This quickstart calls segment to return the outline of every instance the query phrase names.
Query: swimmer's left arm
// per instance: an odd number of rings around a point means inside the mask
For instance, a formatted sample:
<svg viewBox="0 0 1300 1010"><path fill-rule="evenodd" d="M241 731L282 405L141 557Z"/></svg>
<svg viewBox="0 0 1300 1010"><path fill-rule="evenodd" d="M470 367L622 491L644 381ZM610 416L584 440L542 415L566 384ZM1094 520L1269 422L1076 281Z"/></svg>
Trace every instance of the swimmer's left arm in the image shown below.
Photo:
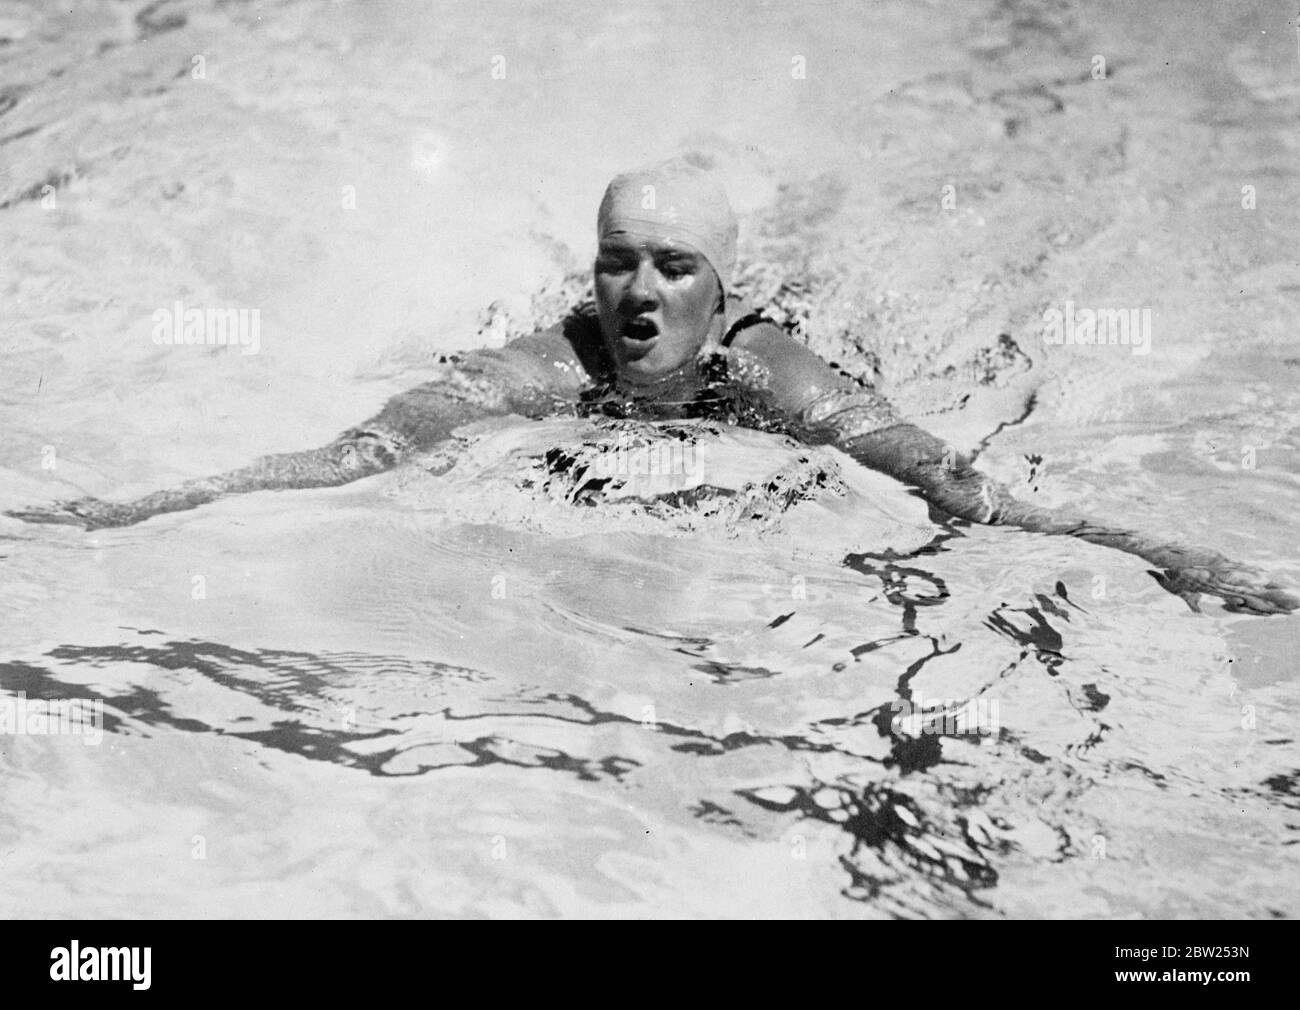
<svg viewBox="0 0 1300 1010"><path fill-rule="evenodd" d="M1164 541L1136 531L1116 528L1058 510L1048 510L1019 501L1004 487L973 467L968 458L946 442L901 418L883 396L832 370L818 355L773 325L762 325L741 333L734 344L733 367L776 409L792 419L807 439L835 444L861 464L917 488L928 501L948 514L982 524L1011 526L1035 532L1071 536L1142 557L1162 570L1154 575L1166 589L1182 597L1195 609L1196 592L1212 593L1228 601L1230 608L1261 613L1284 613L1300 608L1300 599L1259 570L1238 563L1214 551Z"/></svg>
<svg viewBox="0 0 1300 1010"><path fill-rule="evenodd" d="M1112 527L1065 510L1041 508L1018 500L1004 487L970 465L970 461L941 440L916 426L902 423L846 439L840 446L858 461L920 489L927 499L948 513L978 523L1015 527L1034 532L1070 536L1139 556L1161 570L1151 573L1164 588L1183 598L1195 611L1197 593L1208 593L1226 600L1230 609L1266 614L1291 612L1300 607L1300 599L1259 569L1243 565L1213 550L1170 542L1138 531Z"/></svg>

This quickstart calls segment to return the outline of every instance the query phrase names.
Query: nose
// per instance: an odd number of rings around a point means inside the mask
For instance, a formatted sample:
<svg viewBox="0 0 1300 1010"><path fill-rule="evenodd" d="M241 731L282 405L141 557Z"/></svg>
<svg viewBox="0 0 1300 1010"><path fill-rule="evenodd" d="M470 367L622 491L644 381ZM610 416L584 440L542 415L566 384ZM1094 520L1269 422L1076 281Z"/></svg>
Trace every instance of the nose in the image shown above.
<svg viewBox="0 0 1300 1010"><path fill-rule="evenodd" d="M658 299L654 263L649 257L644 257L639 261L628 288L628 298L634 308L639 311L657 307Z"/></svg>

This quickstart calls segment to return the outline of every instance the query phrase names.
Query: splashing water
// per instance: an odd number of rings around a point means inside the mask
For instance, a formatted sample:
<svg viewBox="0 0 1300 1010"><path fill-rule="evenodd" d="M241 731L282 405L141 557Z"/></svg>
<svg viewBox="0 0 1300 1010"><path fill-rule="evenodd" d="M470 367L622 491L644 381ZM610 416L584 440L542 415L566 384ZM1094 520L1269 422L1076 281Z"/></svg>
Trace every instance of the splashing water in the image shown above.
<svg viewBox="0 0 1300 1010"><path fill-rule="evenodd" d="M684 433L569 418L495 422L467 432L455 454L333 491L261 494L96 534L0 520L0 702L103 701L103 742L10 729L0 738L2 913L17 916L1262 916L1295 914L1299 693L1293 662L1296 619L1191 613L1129 557L1079 543L949 521L837 453L726 427ZM1158 529L1300 579L1294 548L1300 418L1295 330L1299 74L1285 13L1268 4L1200 7L1201 30L1178 32L1177 4L815 5L745 17L675 3L583 11L581 33L546 4L480 8L392 2L174 3L0 4L0 330L5 350L1 508L87 494L125 498L274 452L320 444L432 372L437 351L503 342L579 298L599 189L616 169L682 149L722 176L744 221L739 285L837 366L878 383L912 418L958 444L1024 497ZM260 310L260 351L154 344L150 316L176 302ZM1152 310L1151 348L1046 345L1043 314L1068 302L1098 310ZM672 455L660 474L602 461L627 445L707 444L700 475Z"/></svg>

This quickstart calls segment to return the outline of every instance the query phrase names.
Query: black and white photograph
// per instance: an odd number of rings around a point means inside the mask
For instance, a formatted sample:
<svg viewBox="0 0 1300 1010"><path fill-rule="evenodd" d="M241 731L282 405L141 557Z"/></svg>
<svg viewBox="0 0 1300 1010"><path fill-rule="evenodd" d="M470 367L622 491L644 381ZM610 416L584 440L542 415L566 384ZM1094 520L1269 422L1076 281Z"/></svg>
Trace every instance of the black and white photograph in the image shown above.
<svg viewBox="0 0 1300 1010"><path fill-rule="evenodd" d="M1300 7L1268 0L0 0L0 822L0 920L1085 920L1292 920L1300 903ZM114 957L72 932L34 971L58 980L149 983L149 959ZM1117 946L1092 959L1107 978L1157 981L1155 948ZM1206 986L1250 980L1245 946L1178 953L1207 959ZM1245 943L1221 927L1206 942Z"/></svg>

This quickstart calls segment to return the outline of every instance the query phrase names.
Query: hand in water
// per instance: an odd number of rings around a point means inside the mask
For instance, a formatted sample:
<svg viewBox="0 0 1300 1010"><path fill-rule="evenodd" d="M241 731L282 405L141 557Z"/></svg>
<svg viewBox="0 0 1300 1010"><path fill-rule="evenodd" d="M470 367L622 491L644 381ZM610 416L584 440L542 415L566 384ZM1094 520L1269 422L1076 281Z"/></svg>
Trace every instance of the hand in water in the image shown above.
<svg viewBox="0 0 1300 1010"><path fill-rule="evenodd" d="M157 515L193 509L228 494L267 490L337 486L393 467L404 449L392 439L368 432L354 431L319 449L263 457L244 469L187 482L175 487L161 490L131 502L110 502L91 497L5 512L10 516L34 523L76 525L88 530L132 525Z"/></svg>
<svg viewBox="0 0 1300 1010"><path fill-rule="evenodd" d="M1173 568L1151 573L1165 589L1183 598L1193 610L1199 612L1198 593L1206 593L1218 596L1226 601L1226 609L1232 612L1245 612L1259 614L1286 614L1300 608L1300 599L1263 571L1222 558L1214 564Z"/></svg>
<svg viewBox="0 0 1300 1010"><path fill-rule="evenodd" d="M5 515L33 523L74 525L89 530L129 525L136 520L133 509L129 505L104 501L89 497L71 501L60 501L48 506L39 506L26 509L5 511Z"/></svg>

